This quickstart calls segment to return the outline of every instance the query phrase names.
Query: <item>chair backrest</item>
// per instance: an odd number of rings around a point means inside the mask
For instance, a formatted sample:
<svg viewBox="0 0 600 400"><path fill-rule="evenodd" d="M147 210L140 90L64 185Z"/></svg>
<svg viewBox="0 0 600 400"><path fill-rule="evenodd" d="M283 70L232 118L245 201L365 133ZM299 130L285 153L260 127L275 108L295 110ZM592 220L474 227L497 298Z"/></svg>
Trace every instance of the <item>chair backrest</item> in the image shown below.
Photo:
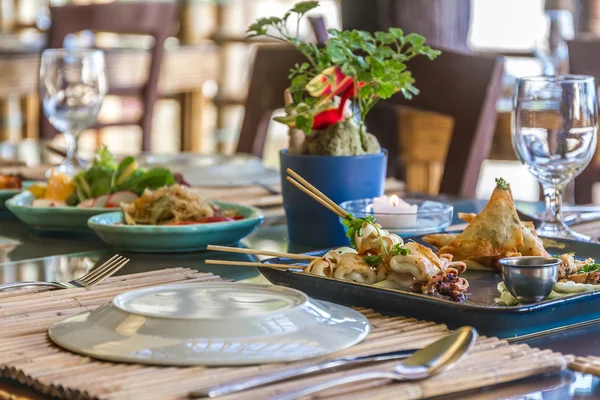
<svg viewBox="0 0 600 400"><path fill-rule="evenodd" d="M417 57L406 64L416 80L415 85L421 92L410 100L399 94L382 103L406 106L427 111L431 111L452 117L454 122L439 191L440 193L471 197L475 194L482 162L487 158L491 147L497 115L496 106L501 94L504 62L502 58L468 54L442 50L442 54L432 61L424 57ZM378 131L379 127L366 121L369 130L379 138L390 134L395 138L399 137L394 130Z"/></svg>
<svg viewBox="0 0 600 400"><path fill-rule="evenodd" d="M569 71L571 74L584 75L589 75L595 77L596 85L600 85L600 39L589 37L580 37L568 42L569 60ZM598 170L600 166L600 150L597 149L595 157L590 164L579 176L575 178L575 204L587 204L592 203L592 184L600 180L598 177Z"/></svg>
<svg viewBox="0 0 600 400"><path fill-rule="evenodd" d="M440 193L474 197L482 161L488 156L492 141L496 118L496 104L501 92L503 62L501 58L464 54L445 51L436 60L431 61L423 57L412 60L409 65L421 93L409 101L399 94L384 102L380 102L382 107L401 105L448 115L454 119L454 127L448 150L440 189ZM270 117L273 111L284 106L284 91L289 85L288 72L293 65L304 60L303 56L291 46L273 45L258 46L255 58L237 152L251 153L262 157ZM377 121L369 120L367 124L369 131L377 136L390 153L390 159L395 160L398 147L397 120ZM376 116L375 108L372 113Z"/></svg>
<svg viewBox="0 0 600 400"><path fill-rule="evenodd" d="M329 37L329 33L327 32L327 28L324 17L320 16L316 17L308 17L315 36L317 43L322 44L327 41Z"/></svg>
<svg viewBox="0 0 600 400"><path fill-rule="evenodd" d="M237 152L244 153L250 153L262 157L268 128L272 113L276 110L284 107L284 91L288 88L290 83L288 77L290 68L297 63L306 61L305 57L292 46L275 44L257 46L250 78L248 93L245 104L245 111L238 143Z"/></svg>
<svg viewBox="0 0 600 400"><path fill-rule="evenodd" d="M148 79L142 87L121 88L112 91L108 82L109 94L120 95L135 95L142 98L143 107L142 116L139 123L142 129L142 151L150 151L151 128L154 104L158 98L158 81L160 69L164 53L164 42L172 33L177 14L177 2L159 2L137 1L135 2L118 2L106 4L76 5L69 5L50 8L52 23L48 33L48 48L62 48L66 35L86 30L126 34L134 34L149 35L154 38L154 44L151 55ZM42 117L41 137L48 137L54 136L48 129L53 129L46 119Z"/></svg>

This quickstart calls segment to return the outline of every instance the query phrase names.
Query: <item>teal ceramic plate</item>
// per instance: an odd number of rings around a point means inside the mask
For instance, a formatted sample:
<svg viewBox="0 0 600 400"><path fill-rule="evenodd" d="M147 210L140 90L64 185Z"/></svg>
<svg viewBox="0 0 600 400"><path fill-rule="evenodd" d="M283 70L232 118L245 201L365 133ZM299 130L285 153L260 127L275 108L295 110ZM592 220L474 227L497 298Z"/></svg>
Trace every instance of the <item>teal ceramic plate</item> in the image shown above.
<svg viewBox="0 0 600 400"><path fill-rule="evenodd" d="M67 207L32 207L31 205L35 198L30 192L26 191L13 197L6 202L6 207L20 220L34 229L40 231L73 232L86 232L91 233L87 223L90 217L98 214L105 213L111 209L103 208L89 208Z"/></svg>
<svg viewBox="0 0 600 400"><path fill-rule="evenodd" d="M21 189L0 189L0 210L2 210L6 209L5 202L11 198L22 192L36 182L32 181L24 181Z"/></svg>
<svg viewBox="0 0 600 400"><path fill-rule="evenodd" d="M214 201L223 209L236 209L238 213L244 215L245 219L233 221L179 226L123 225L123 214L119 211L97 215L91 218L88 222L89 227L96 232L101 239L107 243L125 251L140 252L183 252L204 250L208 244L221 245L236 243L251 233L259 226L263 219L263 213L257 208L230 203Z"/></svg>

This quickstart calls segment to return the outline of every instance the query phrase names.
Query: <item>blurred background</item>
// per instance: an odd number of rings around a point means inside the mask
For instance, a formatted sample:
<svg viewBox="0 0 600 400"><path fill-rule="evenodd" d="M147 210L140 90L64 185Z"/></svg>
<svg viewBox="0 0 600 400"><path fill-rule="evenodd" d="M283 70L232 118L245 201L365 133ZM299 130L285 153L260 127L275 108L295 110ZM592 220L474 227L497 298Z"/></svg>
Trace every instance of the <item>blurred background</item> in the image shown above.
<svg viewBox="0 0 600 400"><path fill-rule="evenodd" d="M117 154L139 153L144 149L159 153L195 152L209 154L230 154L235 152L243 116L256 41L245 39L245 29L258 18L282 14L294 4L294 0L173 0L178 6L176 21L164 21L168 36L164 44L155 103L150 132L144 140L141 126L123 126L119 121L138 121L142 108L140 100L129 96L109 96L103 104L99 121L104 127L85 131L81 138L79 151L84 157L104 142ZM322 0L321 5L301 27L301 37L318 42L320 27L332 28L380 30L395 26L425 35L432 45L463 52L504 56L504 74L501 95L497 101L493 145L481 172L476 196L487 197L494 186L493 176L501 176L513 183L514 196L523 200L538 200L539 192L536 181L515 158L510 139L510 115L512 88L515 77L569 72L569 41L600 35L600 0ZM30 165L60 158L40 148L40 143L49 143L57 148L63 146L62 135L45 132L41 123L37 84L40 52L47 46L53 27L51 8L71 4L114 3L106 0L0 0L0 156L4 163L23 162ZM389 135L398 135L399 156L406 167L401 173L409 191L436 193L454 121L448 116L412 110L400 110L398 124L389 128ZM108 50L109 88L116 81L127 83L145 79L142 72L155 54L147 51L153 47L152 36L83 31L65 36L63 47L97 47ZM278 150L287 146L287 128L270 123L262 162L273 169L278 167ZM133 2L142 6L158 1ZM593 192L593 201L600 201L600 196ZM115 3L133 3L124 0Z"/></svg>

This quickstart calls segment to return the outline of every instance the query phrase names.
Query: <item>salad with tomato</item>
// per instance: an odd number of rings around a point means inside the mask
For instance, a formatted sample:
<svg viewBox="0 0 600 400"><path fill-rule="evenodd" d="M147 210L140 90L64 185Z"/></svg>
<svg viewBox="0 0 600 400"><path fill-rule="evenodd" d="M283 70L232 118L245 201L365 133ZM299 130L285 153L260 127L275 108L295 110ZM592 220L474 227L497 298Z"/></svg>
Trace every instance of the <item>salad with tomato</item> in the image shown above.
<svg viewBox="0 0 600 400"><path fill-rule="evenodd" d="M175 226L224 222L244 219L243 215L238 214L236 210L222 209L215 204L202 198L198 192L186 186L175 184L170 186L162 187L154 191L147 189L138 199L126 204L121 204L124 216L124 222L128 225L154 225Z"/></svg>

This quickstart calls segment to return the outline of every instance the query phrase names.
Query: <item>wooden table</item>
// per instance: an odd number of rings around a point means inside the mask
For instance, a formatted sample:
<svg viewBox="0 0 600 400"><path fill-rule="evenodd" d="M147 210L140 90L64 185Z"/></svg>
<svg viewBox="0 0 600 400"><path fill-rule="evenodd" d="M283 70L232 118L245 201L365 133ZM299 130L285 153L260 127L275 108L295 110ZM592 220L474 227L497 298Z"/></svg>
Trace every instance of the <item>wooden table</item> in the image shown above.
<svg viewBox="0 0 600 400"><path fill-rule="evenodd" d="M202 86L206 81L215 79L218 73L218 58L215 46L208 43L194 46L181 46L166 50L159 81L159 94L164 97L183 96L182 127L186 148L193 149L199 146L199 135L201 124ZM0 50L0 100L16 96L26 98L37 93L38 87L40 56L37 51ZM148 76L150 56L147 52L140 50L117 49L105 51L109 86L114 89L133 86L146 81ZM26 137L36 137L37 127L30 126L26 127ZM37 99L27 107L27 111L37 115L38 104ZM0 141L7 136L0 131ZM34 125L29 120L27 125Z"/></svg>
<svg viewBox="0 0 600 400"><path fill-rule="evenodd" d="M105 257L114 254L114 250L89 237L65 237L35 236L22 224L14 219L6 218L0 219L0 239L19 242L7 255L8 259L0 260L0 276L11 279L23 280L34 279L70 279L81 274L77 267L80 263L70 261L80 261L87 257ZM563 399L594 399L599 395L598 379L589 375L575 374L566 371L565 374L534 377L469 393L444 396L444 400L471 400L497 397L516 399L529 395L533 397L545 390L545 396ZM248 261L245 255L228 255L221 253L200 252L185 254L154 254L130 253L131 262L122 270L122 274L128 274L175 267L191 268L204 272L213 272L227 279L258 282L261 277L258 270L229 266L220 268L202 263L205 258L218 258L231 260ZM600 333L600 324L596 324L518 342L535 347L577 355L600 355L600 348L594 346ZM253 248L285 251L289 244L286 239L286 226L262 226L252 235L242 241L247 247ZM0 399L26 399L35 400L45 398L31 392L12 382L0 380ZM480 210L486 201L475 201L463 200L455 203L456 209L466 212ZM56 266L67 266L60 269Z"/></svg>

